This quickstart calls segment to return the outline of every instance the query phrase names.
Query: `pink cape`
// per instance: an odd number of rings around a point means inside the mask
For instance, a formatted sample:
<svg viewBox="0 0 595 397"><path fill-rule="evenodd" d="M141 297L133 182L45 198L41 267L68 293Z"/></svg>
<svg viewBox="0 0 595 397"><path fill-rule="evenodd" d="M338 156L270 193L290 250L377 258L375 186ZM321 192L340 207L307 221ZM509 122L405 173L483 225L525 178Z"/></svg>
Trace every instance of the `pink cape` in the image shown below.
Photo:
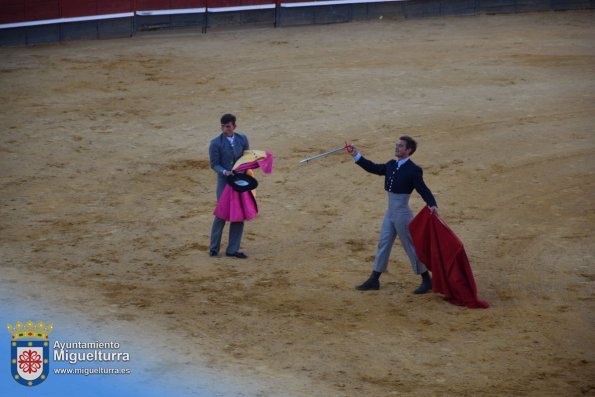
<svg viewBox="0 0 595 397"><path fill-rule="evenodd" d="M239 192L232 189L228 184L224 189L220 198L214 211L214 215L221 219L231 222L241 222L250 220L254 218L258 215L258 207L254 195L251 191L245 192ZM260 168L269 175L272 171L273 161L273 156L270 152L266 152L266 158L243 164L234 170L238 172L256 168Z"/></svg>
<svg viewBox="0 0 595 397"><path fill-rule="evenodd" d="M221 219L231 222L241 222L253 219L258 215L258 208L254 196L251 191L245 192L238 192L232 189L228 184L224 189L214 212L214 215Z"/></svg>
<svg viewBox="0 0 595 397"><path fill-rule="evenodd" d="M473 308L489 308L489 303L478 299L476 285L470 265L462 243L452 230L436 215L431 213L427 205L418 213L409 225L411 235L418 257L433 273L432 288L434 292L445 294L445 299L453 304Z"/></svg>

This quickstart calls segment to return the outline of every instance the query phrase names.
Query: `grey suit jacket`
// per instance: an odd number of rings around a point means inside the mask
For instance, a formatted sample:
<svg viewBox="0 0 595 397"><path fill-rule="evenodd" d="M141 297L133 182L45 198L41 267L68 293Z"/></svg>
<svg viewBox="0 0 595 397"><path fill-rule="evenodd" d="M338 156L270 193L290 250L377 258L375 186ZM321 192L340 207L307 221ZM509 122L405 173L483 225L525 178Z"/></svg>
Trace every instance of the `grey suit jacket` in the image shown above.
<svg viewBox="0 0 595 397"><path fill-rule="evenodd" d="M249 149L249 142L247 136L245 135L234 131L234 144L233 148L223 133L216 137L210 142L209 153L211 167L217 174L217 201L220 197L226 184L226 178L223 174L223 171L230 171L237 160L242 156L244 151Z"/></svg>

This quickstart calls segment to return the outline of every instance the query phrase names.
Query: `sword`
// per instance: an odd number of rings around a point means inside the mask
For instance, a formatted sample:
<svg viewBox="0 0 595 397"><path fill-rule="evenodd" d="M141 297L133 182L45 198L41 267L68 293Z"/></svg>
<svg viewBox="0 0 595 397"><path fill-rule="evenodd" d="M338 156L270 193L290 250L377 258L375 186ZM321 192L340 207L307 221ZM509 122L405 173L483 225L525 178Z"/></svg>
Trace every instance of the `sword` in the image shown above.
<svg viewBox="0 0 595 397"><path fill-rule="evenodd" d="M335 149L328 151L324 153L320 154L310 157L304 159L299 162L301 163L306 163L311 160L325 156L345 149L345 146L342 146Z"/></svg>

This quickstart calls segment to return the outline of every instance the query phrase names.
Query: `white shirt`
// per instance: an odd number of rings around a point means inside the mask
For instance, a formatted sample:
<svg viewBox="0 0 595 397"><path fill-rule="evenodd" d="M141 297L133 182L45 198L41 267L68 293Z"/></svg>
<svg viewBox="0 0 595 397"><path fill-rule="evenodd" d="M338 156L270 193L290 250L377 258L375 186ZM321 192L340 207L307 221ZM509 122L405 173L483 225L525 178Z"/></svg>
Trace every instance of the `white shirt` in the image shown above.
<svg viewBox="0 0 595 397"><path fill-rule="evenodd" d="M409 160L409 157L402 159L397 161L397 169L398 169L405 163Z"/></svg>

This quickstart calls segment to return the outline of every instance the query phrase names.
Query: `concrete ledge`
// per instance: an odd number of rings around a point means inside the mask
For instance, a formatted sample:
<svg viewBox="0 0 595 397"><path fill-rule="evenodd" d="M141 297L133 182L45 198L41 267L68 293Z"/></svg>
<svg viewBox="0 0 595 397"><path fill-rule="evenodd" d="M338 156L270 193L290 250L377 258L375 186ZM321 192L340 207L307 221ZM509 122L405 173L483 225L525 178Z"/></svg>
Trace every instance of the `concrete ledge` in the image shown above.
<svg viewBox="0 0 595 397"><path fill-rule="evenodd" d="M450 1L443 1L441 7L441 11L442 15L449 16L458 16L477 15L478 13L476 6L476 0L452 0Z"/></svg>
<svg viewBox="0 0 595 397"><path fill-rule="evenodd" d="M97 26L99 39L107 39L116 38L131 37L134 31L133 18L120 18L118 19L110 19L106 20L98 21Z"/></svg>
<svg viewBox="0 0 595 397"><path fill-rule="evenodd" d="M135 21L135 31L156 30L156 29L165 28L171 27L171 15L136 15L134 19Z"/></svg>
<svg viewBox="0 0 595 397"><path fill-rule="evenodd" d="M543 11L547 11L551 10L550 2L546 0L517 0L516 12L528 12Z"/></svg>
<svg viewBox="0 0 595 397"><path fill-rule="evenodd" d="M133 22L132 18L118 18L93 21L86 21L70 23L53 24L13 28L0 30L0 46L9 46L30 45L51 43L63 41L99 39L105 39L129 37L133 34Z"/></svg>
<svg viewBox="0 0 595 397"><path fill-rule="evenodd" d="M368 5L368 14L369 18L373 19L377 19L382 16L383 17L389 17L393 18L396 17L405 18L405 11L403 3L378 3Z"/></svg>
<svg viewBox="0 0 595 397"><path fill-rule="evenodd" d="M595 2L588 0L551 0L551 8L556 11L569 10L573 10L593 8Z"/></svg>
<svg viewBox="0 0 595 397"><path fill-rule="evenodd" d="M203 26L205 22L204 19L205 18L204 13L193 13L171 14L166 14L157 13L153 14L137 14L135 17L135 30L138 31L155 30L165 28L165 29L170 28L196 26Z"/></svg>
<svg viewBox="0 0 595 397"><path fill-rule="evenodd" d="M27 44L27 39L26 28L11 28L7 29L3 29L0 33L0 46L19 46Z"/></svg>
<svg viewBox="0 0 595 397"><path fill-rule="evenodd" d="M443 1L439 0L429 0L425 1L418 1L404 2L403 4L405 17L408 18L430 17L441 16L441 5Z"/></svg>
<svg viewBox="0 0 595 397"><path fill-rule="evenodd" d="M224 12L208 13L207 18L208 24L207 22L208 28L219 27L225 27L237 25L267 25L274 26L275 20L275 9L268 9L260 9L236 11Z"/></svg>
<svg viewBox="0 0 595 397"><path fill-rule="evenodd" d="M66 41L74 40L97 39L98 35L97 23L94 20L89 22L78 22L74 23L60 24L60 36L61 40Z"/></svg>
<svg viewBox="0 0 595 397"><path fill-rule="evenodd" d="M170 21L171 27L202 26L204 25L205 15L204 13L195 13L193 14L189 14L171 15Z"/></svg>
<svg viewBox="0 0 595 397"><path fill-rule="evenodd" d="M59 42L61 38L60 31L60 24L55 24L53 25L45 25L26 27L27 45L45 44Z"/></svg>
<svg viewBox="0 0 595 397"><path fill-rule="evenodd" d="M352 19L355 20L360 21L370 19L369 15L368 14L368 5L366 4L354 4L353 3L351 12L352 14Z"/></svg>
<svg viewBox="0 0 595 397"><path fill-rule="evenodd" d="M404 2L380 2L378 3L348 4L342 5L309 6L301 7L281 8L279 11L279 26L293 26L313 24L320 24L341 23L356 20L378 19L380 17L405 17Z"/></svg>
<svg viewBox="0 0 595 397"><path fill-rule="evenodd" d="M135 18L135 31L142 31L183 27L204 27L205 25L209 28L240 25L263 24L268 24L273 27L275 20L275 12L274 8L264 8L262 9L254 9L235 11L221 11L205 13L165 14L151 14L143 15L137 14Z"/></svg>
<svg viewBox="0 0 595 397"><path fill-rule="evenodd" d="M479 0L477 6L478 11L484 13L490 14L503 13L516 13L516 0Z"/></svg>
<svg viewBox="0 0 595 397"><path fill-rule="evenodd" d="M313 24L315 19L314 15L316 7L300 7L298 8L281 8L279 11L278 26L295 26Z"/></svg>
<svg viewBox="0 0 595 397"><path fill-rule="evenodd" d="M314 10L314 24L318 24L341 23L348 22L352 20L352 5L334 5L329 7L323 12L317 12L317 10Z"/></svg>

